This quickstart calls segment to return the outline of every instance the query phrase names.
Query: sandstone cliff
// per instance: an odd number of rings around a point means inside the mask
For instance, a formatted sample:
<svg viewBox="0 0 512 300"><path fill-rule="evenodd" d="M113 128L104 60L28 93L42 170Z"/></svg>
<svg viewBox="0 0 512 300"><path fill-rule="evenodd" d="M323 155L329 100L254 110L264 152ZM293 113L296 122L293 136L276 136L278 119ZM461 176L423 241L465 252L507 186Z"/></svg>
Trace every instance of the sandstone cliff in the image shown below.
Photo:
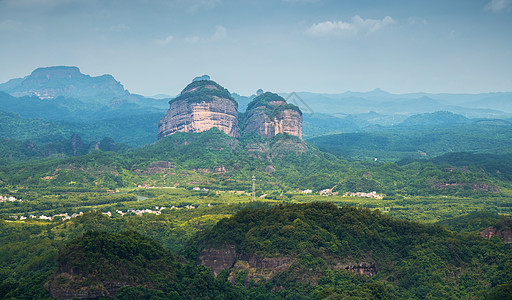
<svg viewBox="0 0 512 300"><path fill-rule="evenodd" d="M494 236L496 236L500 238L504 243L512 244L512 231L510 228L506 227L499 229L496 228L491 226L485 229L478 234L484 238L489 239L490 239Z"/></svg>
<svg viewBox="0 0 512 300"><path fill-rule="evenodd" d="M215 127L229 135L236 138L239 137L238 120L238 110L236 101L231 96L227 90L213 81L207 80L199 80L193 82L186 87L177 98L170 101L170 108L164 117L159 121L158 137L161 138L179 132L202 132Z"/></svg>
<svg viewBox="0 0 512 300"><path fill-rule="evenodd" d="M285 99L274 93L267 92L258 96L248 105L242 126L245 133L255 132L265 137L272 137L278 134L288 134L302 138L302 113L298 107L294 105L286 103Z"/></svg>
<svg viewBox="0 0 512 300"><path fill-rule="evenodd" d="M227 244L217 247L205 248L200 252L197 263L208 267L216 277L223 270L229 270L229 275L228 280L234 284L237 278L240 274L244 274L244 283L247 288L251 281L255 283L261 280L268 281L281 272L285 272L294 267L299 268L299 260L297 256L291 255L272 257L266 257L248 256L237 252L235 244ZM328 267L333 270L346 270L371 277L377 273L377 269L375 261L371 259L367 262L357 262L349 259L342 260L333 258L325 259L329 262ZM305 283L316 284L320 274L316 274L310 270L303 270L303 276L297 280Z"/></svg>

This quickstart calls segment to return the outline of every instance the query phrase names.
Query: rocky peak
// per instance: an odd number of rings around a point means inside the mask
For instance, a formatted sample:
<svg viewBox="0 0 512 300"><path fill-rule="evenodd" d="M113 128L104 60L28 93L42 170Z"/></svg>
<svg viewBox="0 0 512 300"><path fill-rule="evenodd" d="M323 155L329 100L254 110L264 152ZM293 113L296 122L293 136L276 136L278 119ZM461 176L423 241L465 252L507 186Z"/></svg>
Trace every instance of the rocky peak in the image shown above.
<svg viewBox="0 0 512 300"><path fill-rule="evenodd" d="M72 67L64 66L55 66L57 67L52 67L38 68L32 72L30 76L27 77L25 81L36 80L44 80L48 81L53 80L63 79L80 78L87 77L87 75L81 73L78 67L70 66Z"/></svg>
<svg viewBox="0 0 512 300"><path fill-rule="evenodd" d="M271 137L285 133L302 138L302 113L298 107L292 104L288 104L285 99L274 93L266 92L256 97L248 106L244 120L243 128L245 133L255 132L265 137Z"/></svg>
<svg viewBox="0 0 512 300"><path fill-rule="evenodd" d="M179 96L169 102L170 107L166 115L160 120L159 124L158 137L161 138L179 132L203 132L215 127L227 134L235 138L239 136L238 121L238 104L232 97L228 90L213 81L201 79L194 81L185 87Z"/></svg>
<svg viewBox="0 0 512 300"><path fill-rule="evenodd" d="M182 90L179 96L169 102L170 107L166 115L159 123L158 137L161 138L179 132L202 132L215 127L236 139L239 135L238 112L238 103L234 100L229 91L204 75L196 78ZM260 90L259 95L253 101L248 104L241 126L247 134L255 132L264 137L270 138L280 134L287 134L302 138L302 113L298 107L292 104L288 104L281 96L268 92L264 93Z"/></svg>
<svg viewBox="0 0 512 300"><path fill-rule="evenodd" d="M209 75L203 75L201 76L196 77L191 81L195 82L196 81L207 80L209 81L211 79Z"/></svg>

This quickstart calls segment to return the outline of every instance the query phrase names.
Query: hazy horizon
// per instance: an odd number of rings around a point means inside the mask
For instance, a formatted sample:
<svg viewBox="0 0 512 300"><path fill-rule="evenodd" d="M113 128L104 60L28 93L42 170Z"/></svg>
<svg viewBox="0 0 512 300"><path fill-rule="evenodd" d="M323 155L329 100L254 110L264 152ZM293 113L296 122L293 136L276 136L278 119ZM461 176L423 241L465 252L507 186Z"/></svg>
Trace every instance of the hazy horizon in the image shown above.
<svg viewBox="0 0 512 300"><path fill-rule="evenodd" d="M0 83L28 75L36 68L54 66L77 66L85 74L96 76L111 74L131 92L148 96L159 94L176 95L196 76L207 74L234 93L251 96L258 89L279 92L301 91L336 94L348 91L365 92L378 88L394 94L417 93L451 93L470 94L512 91L512 37L509 31L512 26L512 0L442 1L366 1L302 0L258 1L204 0L147 1L51 0L0 0L0 38L5 42L0 50Z"/></svg>

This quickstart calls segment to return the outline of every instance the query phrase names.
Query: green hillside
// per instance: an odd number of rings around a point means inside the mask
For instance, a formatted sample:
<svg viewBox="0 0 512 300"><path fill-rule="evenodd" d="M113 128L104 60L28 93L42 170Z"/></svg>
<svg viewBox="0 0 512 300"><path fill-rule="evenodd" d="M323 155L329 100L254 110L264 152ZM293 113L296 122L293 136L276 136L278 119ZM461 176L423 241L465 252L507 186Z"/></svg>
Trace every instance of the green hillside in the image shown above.
<svg viewBox="0 0 512 300"><path fill-rule="evenodd" d="M512 273L510 245L506 245L498 240L485 240L475 235L462 235L449 232L442 227L395 220L377 211L347 207L339 208L331 204L314 204L278 206L270 209L244 210L229 219L222 220L210 230L199 233L186 249L187 254L196 259L204 249L215 249L228 244L235 244L236 254L235 265L227 270L250 286L262 278L265 272L259 269L272 269L272 267L252 265L259 259L290 260L291 264L287 270L275 270L267 284L269 289L278 287L287 296L297 293L306 296L316 295L320 298L355 297L378 299L382 298L449 299L496 297L511 291ZM356 266L355 273L369 273L368 278L343 269L339 270L339 266Z"/></svg>
<svg viewBox="0 0 512 300"><path fill-rule="evenodd" d="M470 152L500 154L510 153L512 146L512 126L506 122L474 121L468 124L447 126L441 123L443 126L410 126L383 128L377 131L367 132L334 134L312 138L307 140L322 150L337 155L359 159L371 159L376 158L380 160L393 161L408 158L420 158L433 157L452 152ZM410 120L411 123L418 120Z"/></svg>
<svg viewBox="0 0 512 300"><path fill-rule="evenodd" d="M323 299L342 298L383 299L507 299L512 283L511 247L497 238L486 240L474 233L462 234L451 232L438 225L429 225L394 219L379 212L347 206L339 207L329 203L271 206L254 203L249 206L206 207L202 209L170 212L160 215L110 217L94 212L66 221L0 222L0 253L11 253L0 257L0 298L48 298L50 294L76 296L77 292L123 299L203 299L207 297L211 299ZM235 245L236 261L231 267L214 278L210 270L195 263L203 250L219 248L226 244ZM217 214L220 218L201 228L195 222ZM183 241L184 230L198 232L183 248L172 246L186 243L187 238ZM287 267L274 271L271 261L285 261ZM510 226L512 220L505 218L502 226ZM268 261L267 265L251 265L259 261ZM235 214L230 218L223 217L222 213ZM178 252L185 255L188 259L178 256Z"/></svg>

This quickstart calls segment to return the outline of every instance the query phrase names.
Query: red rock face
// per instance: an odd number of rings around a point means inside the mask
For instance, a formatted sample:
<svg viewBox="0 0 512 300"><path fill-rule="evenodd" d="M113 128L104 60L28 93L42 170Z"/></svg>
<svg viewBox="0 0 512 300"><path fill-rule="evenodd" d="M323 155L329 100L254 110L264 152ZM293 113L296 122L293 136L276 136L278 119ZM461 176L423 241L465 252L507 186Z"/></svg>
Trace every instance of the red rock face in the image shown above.
<svg viewBox="0 0 512 300"><path fill-rule="evenodd" d="M170 107L164 118L159 121L158 137L160 138L171 135L177 132L203 132L215 127L232 137L238 138L240 136L237 104L226 89L211 80L200 80L190 84L183 90L179 96L170 102ZM246 133L256 132L264 137L271 138L279 134L288 134L302 138L302 114L297 106L289 104L279 95L268 92L255 98L246 112L242 126Z"/></svg>
<svg viewBox="0 0 512 300"><path fill-rule="evenodd" d="M238 110L236 106L231 100L217 97L213 97L213 99L202 102L190 102L185 99L172 102L168 111L164 118L159 123L158 136L159 138L171 135L177 132L203 132L215 127L229 135L236 138L239 137L238 122Z"/></svg>
<svg viewBox="0 0 512 300"><path fill-rule="evenodd" d="M277 134L281 133L285 133L296 136L302 139L302 117L297 111L293 110L283 110L275 119L275 133Z"/></svg>
<svg viewBox="0 0 512 300"><path fill-rule="evenodd" d="M302 138L302 117L298 111L290 109L283 110L278 113L271 119L269 115L265 113L265 108L262 107L258 107L249 112L249 116L246 122L245 133L256 132L264 137L270 138L275 136L278 134L283 134L285 133Z"/></svg>
<svg viewBox="0 0 512 300"><path fill-rule="evenodd" d="M504 228L500 230L495 229L497 228L492 227L488 227L479 233L480 236L487 239L491 239L493 236L497 236L504 242L510 244L512 244L512 230L509 228Z"/></svg>
<svg viewBox="0 0 512 300"><path fill-rule="evenodd" d="M261 280L268 281L280 272L286 271L297 262L297 258L293 256L264 257L247 256L236 252L236 246L232 244L229 244L214 248L206 248L202 250L198 258L197 263L209 268L215 277L223 270L229 270L228 280L235 285L237 276L242 272L246 272L244 282L247 288L251 281L257 282ZM362 274L371 277L377 273L377 267L375 263L367 262L348 262L350 261L341 262L336 260L328 266L334 270L348 270L354 273ZM299 280L305 283L316 284L320 275L311 270L304 269L303 276Z"/></svg>
<svg viewBox="0 0 512 300"><path fill-rule="evenodd" d="M171 135L177 132L203 132L215 127L232 137L239 138L238 115L238 110L236 101L234 101L228 91L213 81L207 80L201 80L203 81L193 82L186 87L177 98L170 102L170 107L164 118L159 121L158 138L160 138Z"/></svg>
<svg viewBox="0 0 512 300"><path fill-rule="evenodd" d="M279 134L288 134L302 138L302 116L300 110L295 106L287 103L283 98L276 94L268 92L255 98L248 106L243 126L245 133L255 132L264 137L271 138Z"/></svg>
<svg viewBox="0 0 512 300"><path fill-rule="evenodd" d="M225 245L219 248L212 248L204 249L201 253L198 259L198 263L207 267L210 268L214 276L217 276L222 270L227 269L231 269L235 262L237 254L236 252L235 245Z"/></svg>

